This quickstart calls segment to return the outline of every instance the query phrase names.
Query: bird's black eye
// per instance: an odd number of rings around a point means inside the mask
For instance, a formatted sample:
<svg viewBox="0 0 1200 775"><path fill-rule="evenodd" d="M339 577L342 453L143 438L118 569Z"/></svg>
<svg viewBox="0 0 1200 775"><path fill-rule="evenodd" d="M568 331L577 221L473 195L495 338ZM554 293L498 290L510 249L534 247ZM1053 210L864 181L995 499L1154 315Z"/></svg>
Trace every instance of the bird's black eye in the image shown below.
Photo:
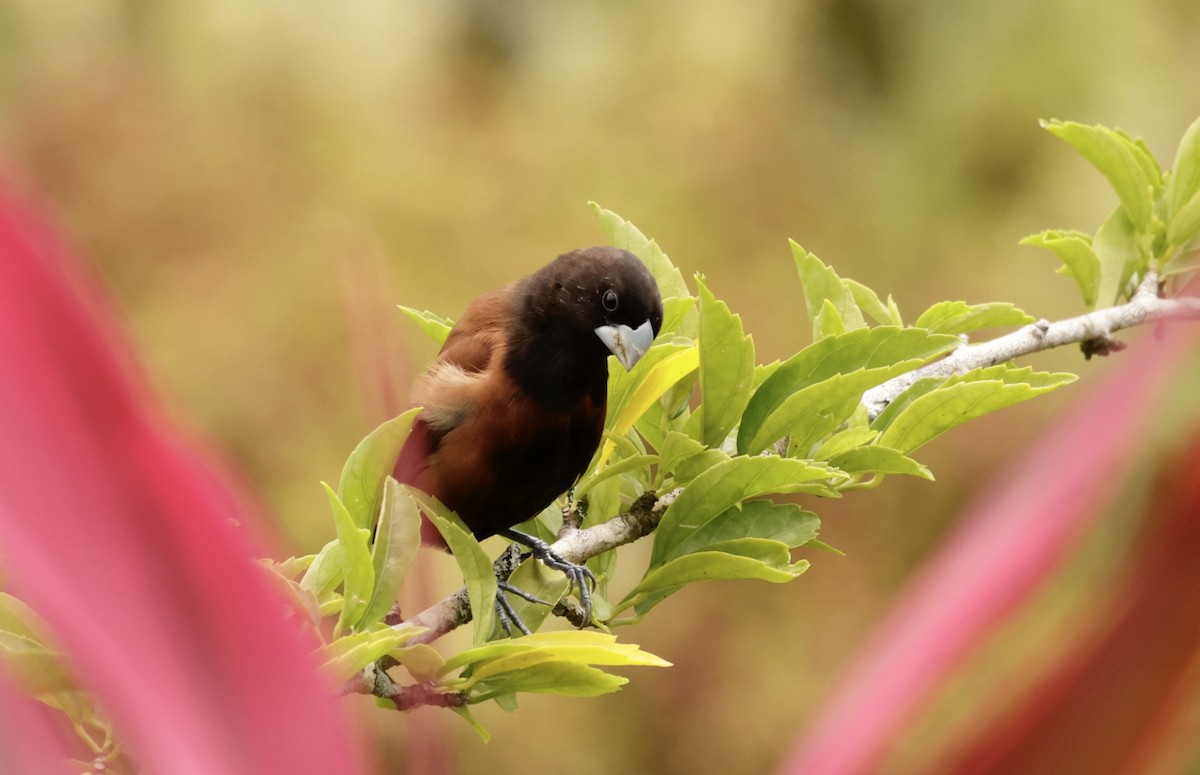
<svg viewBox="0 0 1200 775"><path fill-rule="evenodd" d="M618 306L618 297L616 291L609 289L604 292L602 299L602 303L606 311L611 312L615 311Z"/></svg>

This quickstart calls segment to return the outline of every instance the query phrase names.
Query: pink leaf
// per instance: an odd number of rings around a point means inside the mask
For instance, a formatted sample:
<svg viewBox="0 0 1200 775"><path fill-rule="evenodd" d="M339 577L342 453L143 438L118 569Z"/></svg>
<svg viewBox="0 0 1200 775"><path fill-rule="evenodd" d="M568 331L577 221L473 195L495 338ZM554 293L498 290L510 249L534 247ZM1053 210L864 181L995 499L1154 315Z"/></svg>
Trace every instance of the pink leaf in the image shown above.
<svg viewBox="0 0 1200 775"><path fill-rule="evenodd" d="M801 739L780 769L780 773L872 773L909 722L952 671L1004 621L1057 566L1063 556L1104 510L1161 387L1198 333L1196 324L1168 327L1160 342L1144 336L1123 355L1118 370L1079 399L1075 408L1026 452L977 499L957 532L901 594Z"/></svg>
<svg viewBox="0 0 1200 775"><path fill-rule="evenodd" d="M67 765L68 752L49 725L43 712L49 709L16 693L12 685L6 680L7 676L0 676L0 771L8 775L65 775L70 771Z"/></svg>
<svg viewBox="0 0 1200 775"><path fill-rule="evenodd" d="M85 279L47 225L0 190L0 512L0 554L10 588L46 620L80 680L112 716L121 735L147 771L203 775L355 772L357 762L334 690L318 674L311 641L295 618L286 620L287 605L255 558L264 554L240 524L249 518L244 504L184 436L170 426L131 357L96 286Z"/></svg>
<svg viewBox="0 0 1200 775"><path fill-rule="evenodd" d="M1188 675L1200 651L1200 566L1195 555L1200 544L1200 439L1198 435L1159 486L1146 523L1146 534L1125 577L1108 587L1107 611L1097 632L1082 633L1066 656L1017 707L990 721L941 771L978 773L1147 772L1169 738L1167 732L1187 710Z"/></svg>

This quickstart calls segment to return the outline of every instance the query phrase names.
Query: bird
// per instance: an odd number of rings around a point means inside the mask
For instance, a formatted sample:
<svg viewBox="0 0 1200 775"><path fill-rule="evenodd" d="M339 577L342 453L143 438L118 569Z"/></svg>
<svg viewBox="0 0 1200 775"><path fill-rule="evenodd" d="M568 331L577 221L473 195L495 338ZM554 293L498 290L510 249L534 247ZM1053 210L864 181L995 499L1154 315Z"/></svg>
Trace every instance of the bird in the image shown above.
<svg viewBox="0 0 1200 775"><path fill-rule="evenodd" d="M479 540L498 534L528 547L544 564L565 572L572 586L578 585L586 623L591 617L588 584L596 581L587 567L563 560L543 541L512 528L533 517L569 489L588 466L602 438L606 415L609 356L629 371L649 349L663 326L663 307L659 289L648 267L634 254L614 247L590 247L565 252L532 274L473 300L450 330L436 359L412 385L411 403L422 408L398 457L393 477L432 495L456 513ZM502 582L497 604L501 624L510 631L506 619L529 632L504 598L504 589L528 597ZM422 526L422 543L445 548L445 541L427 519Z"/></svg>

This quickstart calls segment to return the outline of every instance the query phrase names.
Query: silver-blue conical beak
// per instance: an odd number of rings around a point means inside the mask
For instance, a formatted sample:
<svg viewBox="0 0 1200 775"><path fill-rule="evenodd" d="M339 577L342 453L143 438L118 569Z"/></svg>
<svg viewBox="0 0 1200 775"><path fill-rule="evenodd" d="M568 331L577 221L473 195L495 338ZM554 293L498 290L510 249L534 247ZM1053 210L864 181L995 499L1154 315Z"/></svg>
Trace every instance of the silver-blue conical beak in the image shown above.
<svg viewBox="0 0 1200 775"><path fill-rule="evenodd" d="M622 324L601 326L593 330L627 371L631 369L652 345L655 336L651 323L647 320L635 329Z"/></svg>

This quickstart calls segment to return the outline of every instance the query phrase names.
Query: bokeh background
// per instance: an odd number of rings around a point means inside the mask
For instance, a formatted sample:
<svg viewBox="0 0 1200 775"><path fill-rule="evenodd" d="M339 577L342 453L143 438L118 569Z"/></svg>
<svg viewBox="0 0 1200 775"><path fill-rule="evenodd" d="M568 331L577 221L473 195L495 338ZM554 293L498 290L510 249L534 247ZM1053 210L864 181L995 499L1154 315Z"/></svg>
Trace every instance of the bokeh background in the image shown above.
<svg viewBox="0 0 1200 775"><path fill-rule="evenodd" d="M469 299L537 267L561 251L604 240L584 203L596 199L655 237L687 275L700 271L753 332L761 361L788 356L811 338L786 240L792 237L846 275L894 296L909 319L938 300L1011 301L1047 319L1080 313L1083 303L1050 254L1015 244L1047 226L1094 230L1116 201L1102 179L1064 145L1038 128L1039 117L1116 125L1143 136L1165 164L1200 107L1195 52L1200 50L1200 6L1186 0L965 3L942 0L584 2L363 0L355 3L8 0L0 8L0 162L4 175L51 201L119 304L158 387L191 425L232 461L259 495L289 552L311 553L333 535L318 481L336 478L343 458L363 434L404 400L408 381L435 350L393 307L397 302L455 316ZM919 453L939 482L889 480L882 489L815 507L824 519L823 539L848 555L815 554L813 570L793 584L720 583L689 588L621 635L676 663L672 670L635 672L625 691L599 700L527 697L515 716L488 707L477 714L496 738L488 746L450 715L424 710L416 722L360 704L391 771L413 766L414 737L442 742L459 772L767 772L777 763L892 596L937 545L973 492L1070 403L1076 386L941 437ZM1056 635L1085 619L1136 525L1117 508L1028 612L937 701L888 764L895 772L917 771L929 752L980 719L1060 644ZM1168 402L1147 449L1131 450L1127 503L1139 502L1161 457L1196 413L1194 368ZM1071 352L1044 353L1030 362L1091 377L1112 366ZM439 565L420 594L444 594L454 582Z"/></svg>

